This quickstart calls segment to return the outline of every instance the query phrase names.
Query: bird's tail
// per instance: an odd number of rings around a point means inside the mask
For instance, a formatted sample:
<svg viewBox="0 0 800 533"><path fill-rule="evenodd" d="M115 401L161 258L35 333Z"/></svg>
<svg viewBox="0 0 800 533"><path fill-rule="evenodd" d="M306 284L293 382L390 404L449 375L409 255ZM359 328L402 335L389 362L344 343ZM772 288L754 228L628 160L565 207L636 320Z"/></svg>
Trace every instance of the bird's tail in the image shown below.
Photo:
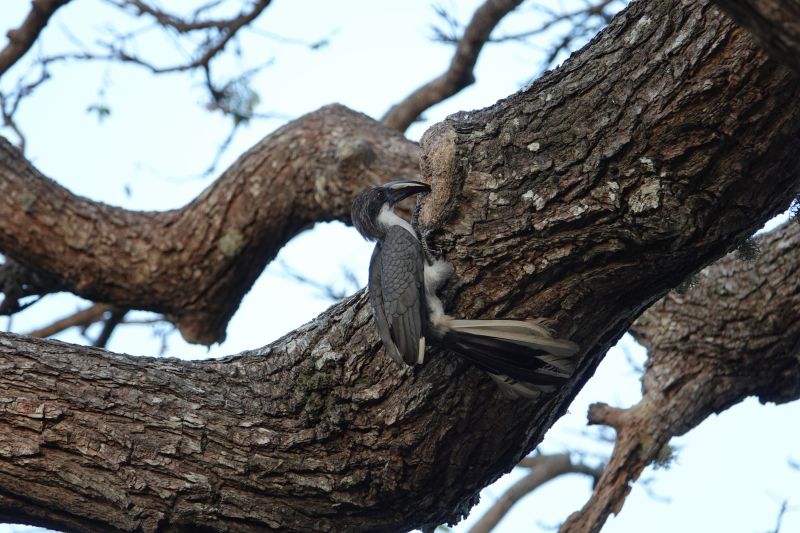
<svg viewBox="0 0 800 533"><path fill-rule="evenodd" d="M541 321L533 320L463 320L449 319L442 325L445 332L441 340L442 346L458 353L486 372L505 390L516 395L532 398L536 398L543 392L553 392L571 376L577 363L575 357L580 347L570 340L554 338L552 331Z"/></svg>

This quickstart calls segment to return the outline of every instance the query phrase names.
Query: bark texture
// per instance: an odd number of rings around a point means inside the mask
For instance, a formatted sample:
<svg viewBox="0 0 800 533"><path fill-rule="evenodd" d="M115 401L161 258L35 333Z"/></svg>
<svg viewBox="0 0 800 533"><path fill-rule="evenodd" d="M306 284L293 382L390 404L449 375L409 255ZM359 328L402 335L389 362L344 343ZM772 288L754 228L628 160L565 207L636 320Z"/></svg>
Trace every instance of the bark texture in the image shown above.
<svg viewBox="0 0 800 533"><path fill-rule="evenodd" d="M420 370L400 370L381 351L363 294L355 295L269 347L221 360L198 362L136 358L12 335L0 336L0 363L2 367L0 505L9 519L83 530L185 530L206 527L227 531L300 530L341 531L399 531L457 520L474 502L480 489L519 462L535 445L589 377L605 352L645 308L692 272L726 252L791 201L799 180L800 83L790 70L766 58L749 36L704 2L674 1L632 3L602 34L558 70L489 109L455 115L431 130L423 141L423 172L434 188L420 215L436 244L454 264L458 278L446 286L445 299L457 317L551 317L557 331L584 346L585 357L573 380L558 394L535 403L505 398L485 375L454 357L436 353ZM298 186L317 202L278 213L253 200L255 176L273 175L258 147L225 174L243 176L207 191L182 215L216 228L210 235L189 224L131 270L132 274L157 270L164 257L203 249L209 257L186 255L174 262L188 273L168 280L184 300L221 289L221 280L201 284L210 256L223 256L221 273L252 279L263 265L240 250L269 250L294 230L347 209L350 195L317 188L306 165L337 162L335 144L314 145L319 160L301 156L309 142L292 136L293 124L264 141L282 148L294 146L294 158L281 159L287 169L285 187ZM102 282L109 275L124 288L148 286L146 280L107 271L128 263L141 239L128 214L60 193L59 211L51 213L42 200L58 188L33 175L31 183L46 184L50 193L0 194L0 201L46 220L80 211L76 224L109 219L99 246L122 253L110 267L95 253L87 232L63 232L62 254L74 249L87 273L67 281L87 292L115 285ZM29 251L45 236L32 231L26 246L15 232L0 228L0 240L40 268L59 258ZM278 217L280 230L249 241L258 224L241 226L250 209ZM140 214L136 222L151 223L181 212ZM152 228L178 232L177 222ZM320 131L338 132L338 119ZM199 316L216 310L191 308Z"/></svg>
<svg viewBox="0 0 800 533"><path fill-rule="evenodd" d="M796 72L800 73L800 23L800 1L796 0L713 0L739 24L750 31L758 41L772 56L793 68Z"/></svg>
<svg viewBox="0 0 800 533"><path fill-rule="evenodd" d="M188 341L207 344L224 340L227 323L263 268L289 239L319 221L348 220L352 198L364 188L395 179L418 179L418 146L364 115L339 106L328 106L297 120L270 135L246 153L194 201L181 209L163 212L130 211L87 200L72 194L41 174L8 143L0 138L0 249L17 260L60 280L62 287L94 301L112 303L120 307L152 310L168 315Z"/></svg>
<svg viewBox="0 0 800 533"><path fill-rule="evenodd" d="M630 409L618 409L602 404L594 404L589 411L589 423L609 425L617 431L617 439L611 459L586 506L567 521L560 531L600 531L610 513L619 513L632 481L637 479L645 467L658 458L672 436L682 435L699 424L710 415L721 412L750 396L757 396L761 402L783 403L800 398L800 260L800 223L790 222L758 240L764 252L754 264L732 255L701 272L698 285L683 295L671 293L645 312L634 325L631 332L648 350L648 359L643 379L643 399Z"/></svg>

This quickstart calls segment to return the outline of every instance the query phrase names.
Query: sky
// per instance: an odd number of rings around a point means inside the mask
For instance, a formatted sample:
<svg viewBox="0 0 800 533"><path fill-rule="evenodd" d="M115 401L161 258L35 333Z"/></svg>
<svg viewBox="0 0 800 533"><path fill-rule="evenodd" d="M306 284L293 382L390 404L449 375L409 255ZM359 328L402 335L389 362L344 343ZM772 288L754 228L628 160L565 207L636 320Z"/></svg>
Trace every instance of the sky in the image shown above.
<svg viewBox="0 0 800 533"><path fill-rule="evenodd" d="M64 63L51 67L52 79L24 101L16 118L27 139L26 156L46 175L81 196L131 209L160 210L182 207L209 185L236 157L285 122L335 101L376 118L414 89L445 70L453 53L449 46L431 42L431 26L439 22L428 0L406 0L402 2L276 0L241 38L241 55L225 59L222 71L230 75L261 64L269 64L251 82L261 99L258 111L276 118L255 120L241 129L221 158L217 172L203 176L230 129L230 119L207 111L202 81L197 75L153 75L138 67L101 64ZM672 440L679 454L670 469L648 469L633 488L619 517L611 518L602 531L615 533L691 531L772 532L782 503L788 501L782 532L800 531L800 471L788 468L788 460L800 461L800 404L762 406L752 399L709 419L685 436ZM321 224L292 240L256 282L231 322L225 343L207 348L185 344L177 333L166 336L166 355L188 358L216 357L262 346L313 318L332 303L317 290L286 275L288 269L315 280L354 289L342 281L343 268L351 270L363 287L371 247L351 229L337 223ZM569 450L593 464L611 451L585 424L586 408L597 400L625 408L640 398L637 367L645 358L644 350L628 337L611 351L567 413L548 433L540 449L553 453ZM544 48L510 44L487 46L476 67L476 84L425 113L426 120L411 127L406 135L417 140L427 127L454 112L485 107L516 91L539 72ZM75 49L78 40L87 46L107 36L108 26L129 27L130 20L101 0L75 0L57 13L36 49L0 81L3 90L24 73L31 55ZM551 531L589 498L590 482L575 474L554 480L518 503L495 531ZM26 332L89 304L70 294L47 296L42 302L13 317L9 327L15 332ZM135 355L157 355L165 349L162 338L146 325L129 325L116 330L108 349ZM169 40L147 30L135 49L167 64L180 58ZM483 491L480 505L454 530L463 532L522 473L514 471ZM0 4L0 18L5 28L17 26L30 8L27 0L8 0ZM523 8L500 29L510 31L534 27L538 19L531 8ZM465 22L480 2L449 0L440 4ZM86 109L101 104L111 111L103 121ZM77 331L70 331L58 337L71 342L86 342ZM268 301L297 302L270 314ZM315 50L292 41L315 42L327 39L328 45ZM40 530L14 525L2 525L0 532ZM161 3L177 10L193 3L183 0ZM322 254L333 259L329 264L314 259ZM138 320L152 317L146 313L131 313ZM14 135L5 128L1 133L14 142Z"/></svg>

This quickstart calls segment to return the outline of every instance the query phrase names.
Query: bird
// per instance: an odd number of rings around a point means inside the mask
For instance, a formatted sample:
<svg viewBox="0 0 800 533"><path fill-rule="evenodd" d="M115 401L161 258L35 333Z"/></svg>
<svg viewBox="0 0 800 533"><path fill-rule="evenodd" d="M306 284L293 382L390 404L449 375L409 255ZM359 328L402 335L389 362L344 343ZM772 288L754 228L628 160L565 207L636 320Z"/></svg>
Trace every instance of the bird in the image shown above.
<svg viewBox="0 0 800 533"><path fill-rule="evenodd" d="M454 269L445 259L430 257L424 238L413 225L395 212L395 206L404 199L416 194L427 194L431 189L428 184L413 180L397 180L366 190L354 199L351 211L351 221L358 232L367 240L376 242L369 265L368 289L370 305L378 334L388 355L400 365L416 366L425 362L426 345L437 346L456 353L483 370L510 396L534 399L545 393L554 393L574 372L579 346L570 340L555 338L545 319L513 320L509 319L471 320L456 319L447 315L437 292L452 275Z"/></svg>

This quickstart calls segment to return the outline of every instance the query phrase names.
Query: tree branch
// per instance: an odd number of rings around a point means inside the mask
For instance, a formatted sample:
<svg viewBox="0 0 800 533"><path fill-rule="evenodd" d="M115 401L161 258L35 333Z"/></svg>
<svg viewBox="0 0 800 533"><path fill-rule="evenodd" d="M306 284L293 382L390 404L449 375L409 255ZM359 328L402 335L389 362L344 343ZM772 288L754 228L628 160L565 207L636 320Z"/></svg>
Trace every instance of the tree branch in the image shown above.
<svg viewBox="0 0 800 533"><path fill-rule="evenodd" d="M0 77L24 55L29 50L56 10L70 1L68 0L32 0L31 9L20 27L8 31L7 35L9 43L0 51Z"/></svg>
<svg viewBox="0 0 800 533"><path fill-rule="evenodd" d="M123 309L112 307L108 314L108 316L105 321L101 332L92 344L93 346L101 348L106 347L114 331L124 318L128 311L127 309Z"/></svg>
<svg viewBox="0 0 800 533"><path fill-rule="evenodd" d="M111 312L112 306L104 304L94 304L84 309L76 312L47 326L31 331L27 335L39 338L45 338L50 337L72 327L86 327L102 320L106 313Z"/></svg>
<svg viewBox="0 0 800 533"><path fill-rule="evenodd" d="M0 171L4 172L0 200L0 248L10 256L38 266L62 282L64 287L93 301L112 302L119 307L151 310L167 314L188 341L209 344L224 339L226 326L241 299L269 261L288 240L317 221L349 220L351 199L364 188L394 179L418 179L418 146L363 115L339 106L329 106L284 126L247 152L197 199L182 209L158 213L127 211L77 197L43 176L6 142L0 142Z"/></svg>
<svg viewBox="0 0 800 533"><path fill-rule="evenodd" d="M761 45L774 57L800 73L800 27L795 23L800 17L800 1L796 0L713 0L717 4L741 26L750 31Z"/></svg>
<svg viewBox="0 0 800 533"><path fill-rule="evenodd" d="M416 90L401 102L395 105L382 117L381 122L398 131L403 132L428 108L448 98L474 82L473 70L481 50L495 27L503 17L518 6L523 0L487 0L474 14L457 45L455 54L447 71Z"/></svg>
<svg viewBox="0 0 800 533"><path fill-rule="evenodd" d="M583 463L573 463L569 453L562 454L548 455L538 454L533 457L526 458L519 465L531 469L530 473L510 487L480 519L471 528L469 533L489 533L507 514L512 507L521 499L549 481L563 475L576 473L591 476L596 483L603 469L591 467Z"/></svg>
<svg viewBox="0 0 800 533"><path fill-rule="evenodd" d="M703 271L699 284L684 295L671 293L643 314L632 329L634 336L648 348L649 356L643 380L643 399L629 409L616 409L603 404L591 405L588 423L609 425L617 431L616 444L607 468L588 503L565 523L561 531L599 531L610 514L619 512L630 489L630 483L638 478L644 468L656 459L672 437L681 435L700 424L709 415L720 412L752 395L764 402L782 403L800 398L800 359L796 356L800 341L800 277L796 274L800 261L800 225L791 222L758 239L764 253L753 263L743 261L731 255Z"/></svg>

